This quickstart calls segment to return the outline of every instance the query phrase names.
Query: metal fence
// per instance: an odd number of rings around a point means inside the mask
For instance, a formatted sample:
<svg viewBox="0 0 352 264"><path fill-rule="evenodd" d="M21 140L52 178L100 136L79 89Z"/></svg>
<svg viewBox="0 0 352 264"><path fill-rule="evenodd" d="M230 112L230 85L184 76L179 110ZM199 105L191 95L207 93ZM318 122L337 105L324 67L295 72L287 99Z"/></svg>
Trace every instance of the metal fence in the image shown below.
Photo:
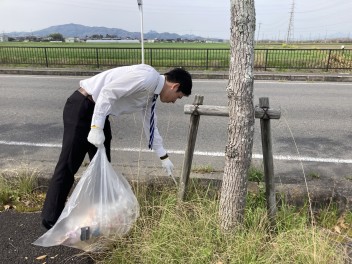
<svg viewBox="0 0 352 264"><path fill-rule="evenodd" d="M112 67L136 64L141 62L141 48L111 48L79 47L24 47L0 46L0 65L34 65L48 67L85 66L98 68L105 67ZM352 50L330 49L255 49L255 59L254 68L262 70L275 69L307 69L330 70L341 69L352 70ZM201 49L173 48L145 48L144 62L157 68L182 67L187 69L202 70L227 70L229 66L230 49Z"/></svg>

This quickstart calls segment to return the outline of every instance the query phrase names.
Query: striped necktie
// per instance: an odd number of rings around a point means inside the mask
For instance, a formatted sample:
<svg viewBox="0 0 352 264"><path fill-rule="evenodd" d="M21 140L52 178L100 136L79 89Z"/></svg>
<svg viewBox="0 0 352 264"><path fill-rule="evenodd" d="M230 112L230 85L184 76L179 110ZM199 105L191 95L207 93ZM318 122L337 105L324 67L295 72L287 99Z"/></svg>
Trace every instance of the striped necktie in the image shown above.
<svg viewBox="0 0 352 264"><path fill-rule="evenodd" d="M154 131L155 125L154 121L155 109L156 101L158 97L158 94L154 94L152 102L151 110L150 123L150 134L149 145L149 149L152 149L154 137Z"/></svg>

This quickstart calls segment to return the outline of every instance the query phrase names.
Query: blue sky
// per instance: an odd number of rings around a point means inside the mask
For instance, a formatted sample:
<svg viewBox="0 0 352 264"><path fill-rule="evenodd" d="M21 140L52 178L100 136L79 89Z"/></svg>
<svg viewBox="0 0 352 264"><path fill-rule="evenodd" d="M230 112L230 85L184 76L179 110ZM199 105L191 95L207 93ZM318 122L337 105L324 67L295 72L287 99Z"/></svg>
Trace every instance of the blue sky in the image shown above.
<svg viewBox="0 0 352 264"><path fill-rule="evenodd" d="M6 0L0 0L0 33L16 31L36 31L50 26L73 23L89 26L102 26L119 28L130 31L140 32L140 14L136 0ZM231 0L143 0L144 32L152 30L159 32L169 32L181 34L192 34L207 37L215 37L228 39L230 34L230 8ZM352 24L350 16L352 8L352 0L295 0L293 31L294 39L322 39L338 34L352 38ZM255 0L257 26L256 39L286 39L293 0Z"/></svg>

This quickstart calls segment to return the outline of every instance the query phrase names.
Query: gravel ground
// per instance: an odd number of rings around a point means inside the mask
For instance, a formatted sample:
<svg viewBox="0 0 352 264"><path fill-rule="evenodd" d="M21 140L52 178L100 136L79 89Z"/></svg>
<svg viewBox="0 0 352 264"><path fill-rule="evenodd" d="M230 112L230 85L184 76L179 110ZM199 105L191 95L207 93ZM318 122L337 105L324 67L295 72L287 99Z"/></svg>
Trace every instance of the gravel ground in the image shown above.
<svg viewBox="0 0 352 264"><path fill-rule="evenodd" d="M68 247L62 246L48 247L48 248L36 246L30 244L33 242L40 236L46 232L46 229L41 226L40 222L41 220L39 212L33 213L20 213L9 209L8 211L0 212L0 264L7 264L44 263L48 264L57 263L85 263L89 264L94 262L89 256L85 255L82 256L83 251ZM36 259L41 256L47 256L42 259Z"/></svg>

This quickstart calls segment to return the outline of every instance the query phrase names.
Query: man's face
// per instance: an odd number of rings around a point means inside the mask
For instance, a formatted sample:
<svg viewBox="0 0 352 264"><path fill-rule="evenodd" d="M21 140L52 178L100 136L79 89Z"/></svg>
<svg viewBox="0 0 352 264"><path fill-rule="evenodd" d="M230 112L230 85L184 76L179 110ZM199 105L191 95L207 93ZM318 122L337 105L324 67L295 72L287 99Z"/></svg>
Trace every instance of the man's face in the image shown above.
<svg viewBox="0 0 352 264"><path fill-rule="evenodd" d="M160 101L164 103L175 103L177 99L181 99L184 95L185 96L181 91L178 92L177 90L179 86L178 82L174 84L172 84L164 89L162 91L160 94Z"/></svg>

